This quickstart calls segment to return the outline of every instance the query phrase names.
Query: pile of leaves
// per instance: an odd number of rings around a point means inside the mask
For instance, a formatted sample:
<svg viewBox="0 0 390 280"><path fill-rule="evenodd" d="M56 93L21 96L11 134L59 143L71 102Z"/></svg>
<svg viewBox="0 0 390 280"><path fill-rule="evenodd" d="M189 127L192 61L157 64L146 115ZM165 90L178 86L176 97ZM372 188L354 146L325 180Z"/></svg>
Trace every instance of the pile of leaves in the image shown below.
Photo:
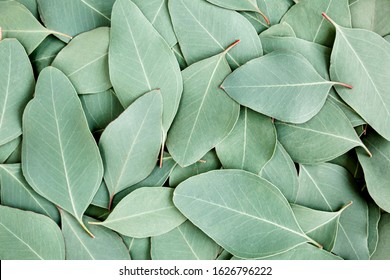
<svg viewBox="0 0 390 280"><path fill-rule="evenodd" d="M1 194L0 217L0 259L337 259L390 259L390 111L390 1L386 0L100 0L30 0L2 1L0 5L0 173Z"/></svg>

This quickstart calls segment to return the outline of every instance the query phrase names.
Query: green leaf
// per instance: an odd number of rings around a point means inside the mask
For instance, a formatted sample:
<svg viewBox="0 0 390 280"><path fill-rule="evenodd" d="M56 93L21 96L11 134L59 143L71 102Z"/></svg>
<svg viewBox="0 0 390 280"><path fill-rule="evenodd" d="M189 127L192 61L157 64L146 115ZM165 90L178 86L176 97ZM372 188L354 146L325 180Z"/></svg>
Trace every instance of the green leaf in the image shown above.
<svg viewBox="0 0 390 280"><path fill-rule="evenodd" d="M174 32L171 20L168 9L168 0L151 0L147 1L141 0L131 0L135 3L145 16L164 39L170 47L173 47L177 42L176 36Z"/></svg>
<svg viewBox="0 0 390 280"><path fill-rule="evenodd" d="M269 20L271 25L273 25L278 24L285 13L290 9L293 4L293 0L279 0L275 1L263 0L257 0L257 4L261 11L263 11L266 16L267 16Z"/></svg>
<svg viewBox="0 0 390 280"><path fill-rule="evenodd" d="M18 137L13 140L7 143L0 146L0 164L6 162L7 160L10 156L17 148L21 142L21 137Z"/></svg>
<svg viewBox="0 0 390 280"><path fill-rule="evenodd" d="M272 157L275 150L277 138L275 126L273 124L270 118L253 111L245 107L241 108L240 116L234 128L224 140L216 146L217 155L225 169L242 169L257 174Z"/></svg>
<svg viewBox="0 0 390 280"><path fill-rule="evenodd" d="M323 248L329 251L333 249L335 243L340 217L344 210L353 203L351 202L336 212L319 211L314 209L309 208L295 204L291 205L292 209L297 220L304 233L321 244Z"/></svg>
<svg viewBox="0 0 390 280"><path fill-rule="evenodd" d="M329 91L332 86L339 83L325 80L318 74L308 60L298 53L286 51L277 51L253 60L236 70L226 78L221 87L226 91L228 95L242 105L250 108L253 110L279 120L294 123L303 123L309 120L318 113L324 104ZM300 71L286 71L285 64L294 69L300 69Z"/></svg>
<svg viewBox="0 0 390 280"><path fill-rule="evenodd" d="M332 252L346 259L368 259L369 255L367 243L368 235L367 229L368 223L368 210L366 201L361 197L353 177L347 170L340 166L328 163L313 166L305 165L300 165L299 181L300 185L297 197L295 203L311 208L323 211L336 211L345 205L352 201L354 203L345 210L340 218L336 241L335 245Z"/></svg>
<svg viewBox="0 0 390 280"><path fill-rule="evenodd" d="M264 166L259 175L263 178L270 182L277 187L283 194L289 202L295 201L299 186L297 170L296 171L295 165L291 158L279 141L277 141L275 151L273 156L269 162Z"/></svg>
<svg viewBox="0 0 390 280"><path fill-rule="evenodd" d="M378 242L379 236L378 227L381 216L381 209L371 200L369 200L368 203L368 247L370 255L370 257L374 254L377 249Z"/></svg>
<svg viewBox="0 0 390 280"><path fill-rule="evenodd" d="M122 105L126 108L140 96L147 92L157 89L161 90L163 101L163 120L164 138L176 114L179 104L183 88L179 65L174 55L169 46L133 2L129 0L117 0L113 8L112 17L112 25L110 37L109 59L110 77L115 91Z"/></svg>
<svg viewBox="0 0 390 280"><path fill-rule="evenodd" d="M330 94L329 92L328 98L332 100L334 104L336 104L343 112L349 120L354 128L355 127L362 125L367 123L350 107L339 97L334 89L331 89Z"/></svg>
<svg viewBox="0 0 390 280"><path fill-rule="evenodd" d="M108 62L109 27L100 27L88 32L83 33L75 37L66 47L61 50L53 61L52 66L58 68L67 75L79 94L94 93L105 91L112 87L109 77Z"/></svg>
<svg viewBox="0 0 390 280"><path fill-rule="evenodd" d="M213 170L221 168L221 164L216 154L215 150L211 150L202 157L202 159L191 165L186 167L182 167L178 165L176 165L171 174L169 178L169 184L171 187L175 187L187 179L193 176Z"/></svg>
<svg viewBox="0 0 390 280"><path fill-rule="evenodd" d="M331 21L336 28L336 37L334 46L332 51L330 73L332 79L340 79L354 87L350 90L346 90L339 87L336 89L341 98L352 108L371 126L380 134L388 140L390 140L390 131L387 126L390 121L390 100L388 97L388 77L390 74L390 44L379 35L370 31L359 29L344 28L334 22L324 13L324 17Z"/></svg>
<svg viewBox="0 0 390 280"><path fill-rule="evenodd" d="M327 46L331 47L334 39L334 30L329 22L328 22L321 17L321 13L325 13L328 14L343 26L347 27L351 27L351 17L348 2L348 0L300 0L298 4L294 5L285 15L282 19L282 22L287 22L294 30L298 38L300 38Z"/></svg>
<svg viewBox="0 0 390 280"><path fill-rule="evenodd" d="M294 31L291 26L287 23L285 22L281 22L281 23L271 26L269 29L263 32L259 35L261 39L261 40L265 37L292 37L296 38L297 37Z"/></svg>
<svg viewBox="0 0 390 280"><path fill-rule="evenodd" d="M91 203L92 205L108 209L110 201L110 196L106 185L104 181L104 179L100 185L100 186Z"/></svg>
<svg viewBox="0 0 390 280"><path fill-rule="evenodd" d="M112 231L106 228L92 225L89 227L94 234L95 238L91 238L86 232L79 227L79 222L65 211L61 211L61 218L62 232L65 240L66 256L66 260L130 260L130 255L123 241L119 235ZM96 220L85 216L83 219L85 223L91 222L95 222Z"/></svg>
<svg viewBox="0 0 390 280"><path fill-rule="evenodd" d="M278 139L295 162L307 164L315 164L331 160L343 154L357 146L361 146L369 153L367 149L363 144L354 130L348 119L340 109L329 99L318 114L309 121L303 124L298 125L280 122L276 123L278 135Z"/></svg>
<svg viewBox="0 0 390 280"><path fill-rule="evenodd" d="M302 232L287 201L277 188L265 180L251 173L240 170L218 170L194 176L183 182L175 189L173 201L177 208L195 225L225 249L234 255L243 258L256 258L269 256L286 251L306 242L314 242Z"/></svg>
<svg viewBox="0 0 390 280"><path fill-rule="evenodd" d="M25 51L20 43L14 39L6 39L1 41L0 42L0 63L1 67L0 72L0 145L3 145L19 137L22 133L22 117L23 111L29 100L32 98L34 89L35 82L32 68Z"/></svg>
<svg viewBox="0 0 390 280"><path fill-rule="evenodd" d="M77 94L71 83L63 73L54 67L47 67L41 73L38 79L34 98L27 106L23 116L22 169L27 181L36 192L73 215L82 225L82 216L97 191L102 179L103 171L102 161L95 140L90 132Z"/></svg>
<svg viewBox="0 0 390 280"><path fill-rule="evenodd" d="M114 194L143 180L150 174L155 166L161 146L162 136L162 126L161 122L162 108L162 100L160 92L157 90L146 94L139 98L130 106L114 121L107 126L102 135L99 142L99 146L104 164L105 168L104 179L110 194L110 203Z"/></svg>
<svg viewBox="0 0 390 280"><path fill-rule="evenodd" d="M124 110L113 90L108 90L99 93L93 94L88 94L80 95L79 97L81 101L86 118L87 119L89 128L93 132L104 130L108 124L115 120Z"/></svg>
<svg viewBox="0 0 390 280"><path fill-rule="evenodd" d="M187 221L182 224L168 233L151 238L151 253L152 259L157 260L213 260L216 258L220 248L218 244L217 244L189 221Z"/></svg>
<svg viewBox="0 0 390 280"><path fill-rule="evenodd" d="M50 66L53 61L59 52L63 49L66 44L52 35L50 35L43 40L35 50L31 53L30 58L32 65L36 75L38 76L39 74L45 67Z"/></svg>
<svg viewBox="0 0 390 280"><path fill-rule="evenodd" d="M0 259L5 260L63 260L65 256L64 240L58 225L49 218L45 216L31 212L21 210L0 205L0 243L2 244L0 248Z"/></svg>
<svg viewBox="0 0 390 280"><path fill-rule="evenodd" d="M72 36L94 29L101 26L110 26L110 18L112 7L115 1L116 0L69 0L65 1L59 0L37 0L39 7L40 17L47 28L59 31ZM62 36L57 36L65 42L69 42L69 38Z"/></svg>
<svg viewBox="0 0 390 280"><path fill-rule="evenodd" d="M352 27L370 30L377 33L382 36L390 34L390 23L387 19L390 12L390 2L387 0L360 0L350 5L352 21Z"/></svg>
<svg viewBox="0 0 390 280"><path fill-rule="evenodd" d="M137 238L122 236L123 239L126 245L131 256L132 261L133 260L151 260L151 243L150 238Z"/></svg>
<svg viewBox="0 0 390 280"><path fill-rule="evenodd" d="M35 212L49 217L59 224L60 218L59 213L55 205L36 193L26 181L22 173L21 166L20 164L0 164L1 200L1 205L12 207Z"/></svg>
<svg viewBox="0 0 390 280"><path fill-rule="evenodd" d="M221 251L216 259L217 260L229 260L233 257L232 254L231 254L227 251L226 250L221 248L222 251Z"/></svg>
<svg viewBox="0 0 390 280"><path fill-rule="evenodd" d="M174 159L180 166L185 167L193 164L199 160L226 137L233 128L239 115L239 105L226 95L223 92L219 87L223 80L231 71L225 57L226 53L238 42L236 42L222 53L194 64L182 71L184 87L183 95L177 115L168 134L167 143L168 150Z"/></svg>
<svg viewBox="0 0 390 280"><path fill-rule="evenodd" d="M19 142L18 146L17 146L6 160L5 163L8 164L21 163L21 157L22 141ZM17 139L13 140L14 141L18 141L18 137ZM21 141L22 137L20 137L20 139Z"/></svg>
<svg viewBox="0 0 390 280"><path fill-rule="evenodd" d="M0 1L0 25L2 33L4 38L15 38L19 40L26 50L27 54L31 54L46 37L50 34L61 34L55 31L49 30L42 26L40 23L31 13L25 6L15 1ZM69 41L70 36L63 34L63 36L67 36Z"/></svg>
<svg viewBox="0 0 390 280"><path fill-rule="evenodd" d="M390 214L386 213L382 215L379 224L379 239L377 248L376 252L372 255L371 259L374 260L389 260L390 258Z"/></svg>
<svg viewBox="0 0 390 280"><path fill-rule="evenodd" d="M160 235L168 232L182 223L187 219L177 210L172 201L173 189L164 187L148 187L146 188L140 188L134 191L124 198L119 203L104 222L94 222L89 224L98 224L104 226L124 235L138 238L142 238Z"/></svg>
<svg viewBox="0 0 390 280"><path fill-rule="evenodd" d="M219 8L203 0L198 1L188 0L169 0L169 10L178 40L185 59L189 65L222 52L233 42L239 39L241 43L227 55L227 59L231 68L236 68L250 60L262 55L262 50L261 43L254 28L246 19L236 12Z"/></svg>
<svg viewBox="0 0 390 280"><path fill-rule="evenodd" d="M375 133L370 133L367 137L363 138L363 142L372 153L372 157L366 156L362 150L358 150L358 157L363 169L368 192L378 206L385 210L386 212L390 212L390 187L389 189L390 175L387 170L390 168L390 142Z"/></svg>
<svg viewBox="0 0 390 280"><path fill-rule="evenodd" d="M18 2L22 4L38 19L39 19L38 6L36 0L17 0Z"/></svg>
<svg viewBox="0 0 390 280"><path fill-rule="evenodd" d="M177 60L180 66L180 69L184 70L188 66L186 61L185 60L181 50L179 44L175 44L171 49L173 53L174 53Z"/></svg>

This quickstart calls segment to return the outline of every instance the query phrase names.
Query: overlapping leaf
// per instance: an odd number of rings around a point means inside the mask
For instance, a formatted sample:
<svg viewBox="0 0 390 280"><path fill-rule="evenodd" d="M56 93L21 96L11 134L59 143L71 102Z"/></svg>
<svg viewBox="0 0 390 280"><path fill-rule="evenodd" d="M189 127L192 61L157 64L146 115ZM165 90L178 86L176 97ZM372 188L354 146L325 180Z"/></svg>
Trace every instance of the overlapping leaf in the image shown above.
<svg viewBox="0 0 390 280"><path fill-rule="evenodd" d="M390 214L387 213L382 215L379 224L379 237L378 246L376 251L371 258L371 259L376 260L388 260L390 257L390 249L389 251L390 245L389 247L390 241L389 239L390 235L389 236L390 228Z"/></svg>

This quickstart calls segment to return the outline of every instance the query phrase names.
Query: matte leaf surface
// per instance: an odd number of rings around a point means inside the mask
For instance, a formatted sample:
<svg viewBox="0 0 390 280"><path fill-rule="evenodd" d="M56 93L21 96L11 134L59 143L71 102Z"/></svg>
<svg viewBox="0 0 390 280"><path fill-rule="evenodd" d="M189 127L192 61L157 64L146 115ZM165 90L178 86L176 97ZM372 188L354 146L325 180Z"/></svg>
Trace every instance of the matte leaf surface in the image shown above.
<svg viewBox="0 0 390 280"><path fill-rule="evenodd" d="M163 114L163 118L164 138L176 114L179 104L183 88L179 65L174 55L169 46L133 2L129 0L117 0L114 6L112 14L112 26L110 36L109 61L110 73L110 78L116 93L122 105L126 108L139 97L145 93L156 89L160 89L162 95L164 107Z"/></svg>
<svg viewBox="0 0 390 280"><path fill-rule="evenodd" d="M79 227L79 223L71 215L64 211L61 211L61 218L62 232L64 236L66 252L66 259L71 260L130 260L130 255L121 237L116 233L106 228L92 225L91 224L90 229L96 238L91 238L86 232ZM85 223L97 221L84 215L83 219Z"/></svg>
<svg viewBox="0 0 390 280"><path fill-rule="evenodd" d="M325 105L318 114L309 121L303 124L298 125L280 122L276 123L278 135L278 139L295 162L310 164L320 163L331 160L345 153L353 148L358 146L365 147L354 130L348 119L342 111L332 101L328 100Z"/></svg>
<svg viewBox="0 0 390 280"><path fill-rule="evenodd" d="M187 219L177 210L172 201L173 189L164 187L155 187L153 188L140 188L131 193L123 199L119 203L104 222L96 223L116 231L121 234L137 238L142 238L160 235L168 232L182 223Z"/></svg>
<svg viewBox="0 0 390 280"><path fill-rule="evenodd" d="M379 236L379 232L378 226L381 216L381 209L371 200L369 200L368 205L368 245L370 256L370 257L376 252L378 244Z"/></svg>
<svg viewBox="0 0 390 280"><path fill-rule="evenodd" d="M19 137L22 133L22 117L23 111L28 102L32 97L35 84L32 68L25 51L20 43L14 39L7 39L0 41L0 63L1 67L0 72L0 145L3 145Z"/></svg>
<svg viewBox="0 0 390 280"><path fill-rule="evenodd" d="M52 66L58 68L67 75L79 94L94 93L105 91L112 87L109 77L108 62L109 27L101 27L77 36L64 48L60 51L52 63Z"/></svg>
<svg viewBox="0 0 390 280"><path fill-rule="evenodd" d="M381 216L381 218L379 224L379 237L378 246L376 251L371 258L373 260L389 260L390 258L390 214L386 213Z"/></svg>
<svg viewBox="0 0 390 280"><path fill-rule="evenodd" d="M58 225L49 218L45 216L31 212L21 210L0 205L0 242L2 245L0 248L0 259L5 260L63 260L65 256L64 240Z"/></svg>
<svg viewBox="0 0 390 280"><path fill-rule="evenodd" d="M290 250L300 244L312 241L309 237L305 236L298 224L287 201L277 188L263 179L246 171L236 170L218 170L192 177L179 185L175 190L173 201L180 211L194 224L230 253L242 258L256 258L269 256ZM272 230L272 237L268 234Z"/></svg>
<svg viewBox="0 0 390 280"><path fill-rule="evenodd" d="M222 53L194 64L184 70L183 75L184 91L177 115L168 134L167 147L171 155L180 166L185 167L195 163L225 138L233 128L238 118L240 105L234 101L225 94L219 87L223 80L231 71L229 66L225 58L226 54L234 44Z"/></svg>
<svg viewBox="0 0 390 280"><path fill-rule="evenodd" d="M274 153L276 145L276 130L270 118L244 107L241 108L240 116L234 128L224 140L216 146L216 151L219 159L225 169L242 169L253 173L258 174L264 166L272 157Z"/></svg>
<svg viewBox="0 0 390 280"><path fill-rule="evenodd" d="M169 0L169 9L176 34L184 56L189 65L222 52L233 42L238 39L242 42L226 56L231 68L237 68L252 59L262 55L262 50L261 43L253 26L243 17L238 13L234 11L222 9L211 4L203 0L196 1L190 0Z"/></svg>
<svg viewBox="0 0 390 280"><path fill-rule="evenodd" d="M294 123L303 123L309 120L318 113L324 104L327 96L330 89L335 83L323 79L303 56L297 53L285 51L275 51L275 52L253 60L236 70L226 78L221 87L226 91L228 95L242 105L250 108L253 110L279 120ZM285 67L286 64L295 69L300 69L300 71L288 71Z"/></svg>
<svg viewBox="0 0 390 280"><path fill-rule="evenodd" d="M137 238L122 236L123 239L126 245L131 256L132 261L133 260L151 260L151 243L150 238Z"/></svg>
<svg viewBox="0 0 390 280"><path fill-rule="evenodd" d="M215 259L220 248L215 242L199 229L193 225L190 221L187 221L182 224L168 233L151 238L151 253L152 259L159 260L213 260Z"/></svg>
<svg viewBox="0 0 390 280"><path fill-rule="evenodd" d="M79 100L75 90L70 82L64 74L56 68L48 67L43 70L38 79L34 98L27 106L23 116L23 124L22 169L27 181L35 191L50 201L69 212L82 224L81 217L92 200L101 182L103 173L103 166L97 145L90 132Z"/></svg>
<svg viewBox="0 0 390 280"><path fill-rule="evenodd" d="M18 137L13 140L7 143L0 146L0 164L6 162L6 161L10 156L17 148L21 142L21 137Z"/></svg>
<svg viewBox="0 0 390 280"><path fill-rule="evenodd" d="M162 99L159 91L153 91L146 94L141 97L124 111L118 118L107 126L102 135L99 142L99 146L105 167L104 179L107 185L110 195L110 200L118 192L143 180L151 173L156 164L161 145L162 137L162 127L161 123L162 107Z"/></svg>

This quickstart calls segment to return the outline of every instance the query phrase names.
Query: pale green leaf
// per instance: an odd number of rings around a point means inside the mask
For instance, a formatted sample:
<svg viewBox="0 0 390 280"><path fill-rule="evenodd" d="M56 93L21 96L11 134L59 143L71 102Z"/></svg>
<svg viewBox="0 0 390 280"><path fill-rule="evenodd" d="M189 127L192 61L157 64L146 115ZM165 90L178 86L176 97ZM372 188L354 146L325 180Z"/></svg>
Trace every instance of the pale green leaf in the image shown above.
<svg viewBox="0 0 390 280"><path fill-rule="evenodd" d="M168 134L167 143L168 150L174 159L180 166L185 167L195 163L225 138L233 128L238 118L240 106L225 94L219 87L223 80L231 71L225 57L226 54L234 44L222 53L196 63L187 68L182 72L183 76L184 89L182 98L177 115Z"/></svg>
<svg viewBox="0 0 390 280"><path fill-rule="evenodd" d="M103 180L91 203L92 205L108 209L110 201L110 196L106 185L104 181L105 180Z"/></svg>
<svg viewBox="0 0 390 280"><path fill-rule="evenodd" d="M37 2L36 0L17 0L18 2L22 4L38 19L39 19L38 7Z"/></svg>
<svg viewBox="0 0 390 280"><path fill-rule="evenodd" d="M277 141L275 151L273 156L269 162L264 166L259 175L273 184L280 190L289 202L295 201L299 185L298 180L298 176L296 168L294 163L289 155L279 141Z"/></svg>
<svg viewBox="0 0 390 280"><path fill-rule="evenodd" d="M281 23L271 26L269 29L263 32L259 35L262 42L263 37L274 37L272 36L279 37L292 37L296 38L297 37L294 31L291 26L287 23L285 22L281 22Z"/></svg>
<svg viewBox="0 0 390 280"><path fill-rule="evenodd" d="M226 91L228 95L242 105L250 108L253 110L279 120L294 123L303 123L309 120L318 113L324 104L330 88L337 83L325 80L320 76L307 59L298 53L286 51L276 51L259 58L251 61L236 70L226 78L221 87ZM299 71L286 71L286 64L293 69L299 69Z"/></svg>
<svg viewBox="0 0 390 280"><path fill-rule="evenodd" d="M345 114L329 99L318 114L309 121L303 124L298 125L280 122L276 123L278 135L278 139L295 162L307 164L312 164L319 163L331 160L345 153L355 147L360 146L366 148L359 138Z"/></svg>
<svg viewBox="0 0 390 280"><path fill-rule="evenodd" d="M160 91L156 90L146 94L139 98L130 106L115 120L107 126L102 135L99 142L99 146L104 164L105 168L104 179L110 194L110 202L116 193L141 181L147 177L152 171L155 166L161 146L162 136L162 126L161 122L162 110L162 100Z"/></svg>
<svg viewBox="0 0 390 280"><path fill-rule="evenodd" d="M217 155L225 169L242 169L253 173L258 174L264 166L273 156L276 146L276 140L277 136L275 127L270 118L253 111L245 107L241 108L240 116L234 128L224 140L216 146Z"/></svg>
<svg viewBox="0 0 390 280"><path fill-rule="evenodd" d="M279 190L267 181L251 173L240 170L218 170L194 176L183 182L175 189L173 201L180 211L195 225L225 249L234 255L243 258L256 258L269 256L290 250L300 244L314 241L305 235L299 226L288 202Z"/></svg>
<svg viewBox="0 0 390 280"><path fill-rule="evenodd" d="M63 260L65 256L64 240L60 230L57 224L49 218L43 215L4 206L0 206L0 259L5 260Z"/></svg>
<svg viewBox="0 0 390 280"><path fill-rule="evenodd" d="M173 53L174 53L177 60L180 66L181 71L182 70L188 67L186 60L185 62L185 60L181 50L179 44L175 44L171 49Z"/></svg>
<svg viewBox="0 0 390 280"><path fill-rule="evenodd" d="M369 200L368 203L368 245L370 256L374 254L377 249L379 236L378 227L381 216L381 209L371 200Z"/></svg>
<svg viewBox="0 0 390 280"><path fill-rule="evenodd" d="M390 260L390 214L386 213L382 215L379 224L379 237L377 249L376 251L371 257L372 260Z"/></svg>
<svg viewBox="0 0 390 280"><path fill-rule="evenodd" d="M317 165L300 165L299 184L299 190L295 203L311 208L323 211L336 211L347 204L352 201L352 205L345 209L340 218L336 241L332 252L346 259L369 259L369 254L367 242L368 236L367 228L368 224L368 210L366 201L361 196L358 188L353 177L347 170L340 166L328 163Z"/></svg>
<svg viewBox="0 0 390 280"><path fill-rule="evenodd" d="M91 223L101 225L111 229L123 235L129 236L137 238L142 238L160 235L169 231L183 223L186 219L176 208L172 201L173 189L164 187L147 187L137 189L121 200L104 222L98 223Z"/></svg>
<svg viewBox="0 0 390 280"><path fill-rule="evenodd" d="M239 39L241 43L227 55L227 59L231 68L236 68L250 60L262 55L262 50L261 43L253 26L242 16L238 13L234 11L222 9L203 0L196 1L192 0L169 0L169 9L176 34L185 59L189 65L222 52L233 42Z"/></svg>
<svg viewBox="0 0 390 280"><path fill-rule="evenodd" d="M79 225L78 221L74 219L71 215L64 211L61 211L61 220L62 232L65 240L66 256L66 260L130 260L130 255L121 237L116 233L106 228L98 226L91 225L90 229L93 233L95 237L91 238ZM83 220L85 223L97 221L84 215Z"/></svg>
<svg viewBox="0 0 390 280"><path fill-rule="evenodd" d="M83 33L77 36L64 48L60 51L54 60L51 65L59 69L67 75L79 94L96 93L107 90L112 87L109 77L108 62L109 27L100 27L88 32Z"/></svg>
<svg viewBox="0 0 390 280"><path fill-rule="evenodd" d="M41 19L47 28L54 30L73 36L77 35L77 34L91 30L101 26L109 26L112 7L115 1L116 0L65 0L67 1L59 0L37 0ZM58 37L65 42L69 42L69 38L59 35Z"/></svg>
<svg viewBox="0 0 390 280"><path fill-rule="evenodd" d="M135 4L130 0L117 0L113 8L112 19L112 26L110 36L109 60L110 76L114 89L122 105L126 108L140 96L147 92L157 89L161 90L163 101L163 118L164 138L176 114L179 104L183 88L179 65L173 53L168 45L165 41L146 18Z"/></svg>
<svg viewBox="0 0 390 280"><path fill-rule="evenodd" d="M60 221L60 217L57 209L55 205L36 193L26 181L22 173L21 166L20 164L4 164L0 165L1 199L1 205L12 207L35 212L49 217L59 224Z"/></svg>
<svg viewBox="0 0 390 280"><path fill-rule="evenodd" d="M18 137L13 140L7 143L0 146L0 164L6 162L7 160L10 156L18 147L21 142L21 137Z"/></svg>
<svg viewBox="0 0 390 280"><path fill-rule="evenodd" d="M339 87L336 89L341 98L352 108L371 126L380 134L388 140L390 140L390 130L388 129L390 121L390 98L388 92L388 78L390 75L390 44L376 33L366 30L345 28L333 22L328 16L324 15L336 26L336 37L332 52L330 72L331 78L336 80L340 79L354 87L350 91Z"/></svg>
<svg viewBox="0 0 390 280"><path fill-rule="evenodd" d="M8 164L21 163L21 155L22 145L22 141L20 141L18 145L6 160L5 163ZM13 140L14 141L18 141L18 137L17 139Z"/></svg>
<svg viewBox="0 0 390 280"><path fill-rule="evenodd" d="M329 22L326 21L321 15L321 13L326 13L337 21L341 25L347 27L351 27L351 18L348 0L300 0L298 4L294 5L285 15L282 19L282 22L287 22L294 30L298 38L300 38L327 46L331 47L334 39L334 29Z"/></svg>
<svg viewBox="0 0 390 280"><path fill-rule="evenodd" d="M355 127L362 125L367 123L350 107L339 97L334 89L331 89L330 94L329 92L328 98L332 100L334 104L336 104L343 112L349 120L354 128Z"/></svg>
<svg viewBox="0 0 390 280"><path fill-rule="evenodd" d="M33 95L35 82L32 68L25 51L20 43L14 39L6 39L1 41L0 42L0 63L1 67L0 72L0 145L3 145L19 137L22 133L22 115L26 105Z"/></svg>
<svg viewBox="0 0 390 280"><path fill-rule="evenodd" d="M137 238L122 236L123 239L127 247L130 254L132 260L151 260L151 243L150 238Z"/></svg>
<svg viewBox="0 0 390 280"><path fill-rule="evenodd" d="M368 192L378 206L390 213L390 190L389 186L390 180L390 175L388 171L390 167L390 142L375 133L370 133L368 136L363 138L363 142L372 154L371 158L364 153L364 151L358 150L358 157L363 169Z"/></svg>
<svg viewBox="0 0 390 280"><path fill-rule="evenodd" d="M213 260L216 258L220 248L218 244L217 244L199 229L193 225L190 221L186 221L178 227L167 233L157 236L151 238L151 253L152 259L157 260Z"/></svg>
<svg viewBox="0 0 390 280"><path fill-rule="evenodd" d="M35 191L47 199L70 213L82 224L82 216L97 191L102 179L103 171L102 161L95 141L89 130L81 105L74 88L65 75L57 69L52 67L47 67L41 73L38 79L34 98L27 106L23 116L22 169L27 181Z"/></svg>

